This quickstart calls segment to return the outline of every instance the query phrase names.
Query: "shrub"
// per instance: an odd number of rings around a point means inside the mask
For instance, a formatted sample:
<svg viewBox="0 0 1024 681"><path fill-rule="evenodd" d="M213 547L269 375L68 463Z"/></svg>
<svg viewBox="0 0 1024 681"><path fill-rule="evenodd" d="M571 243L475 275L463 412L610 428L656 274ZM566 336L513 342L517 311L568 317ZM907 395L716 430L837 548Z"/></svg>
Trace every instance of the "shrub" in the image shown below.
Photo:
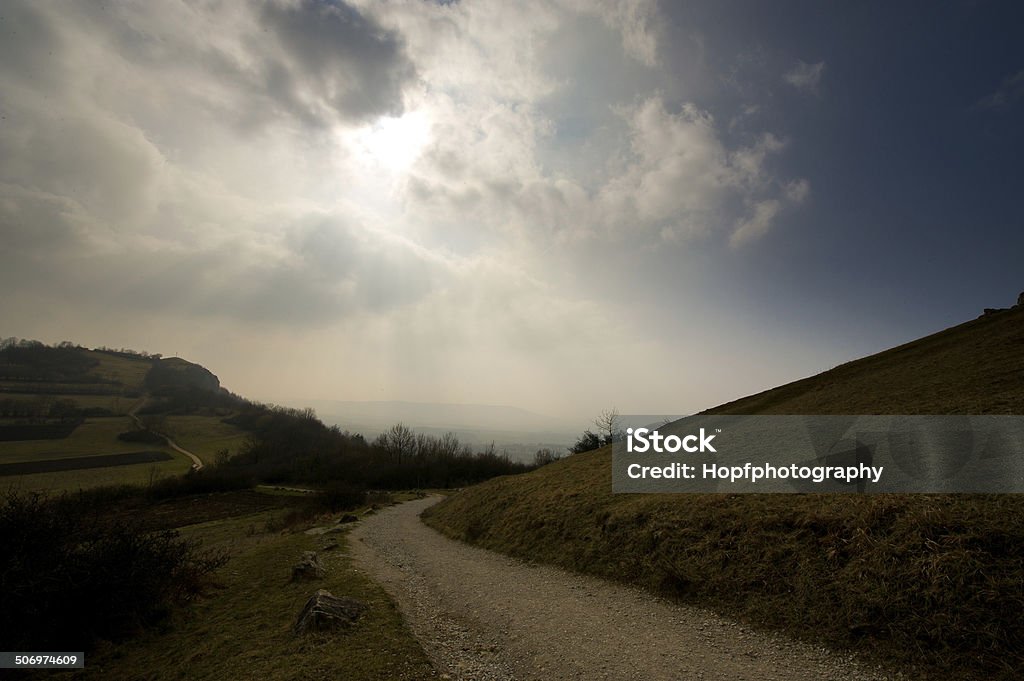
<svg viewBox="0 0 1024 681"><path fill-rule="evenodd" d="M184 475L159 479L151 483L146 489L146 496L152 500L157 500L199 494L206 494L233 491L251 488L253 483L250 477L243 471L231 470L219 467L213 467L195 471L191 471Z"/></svg>
<svg viewBox="0 0 1024 681"><path fill-rule="evenodd" d="M322 494L320 499L322 506L331 512L352 510L365 505L367 501L367 494L365 489L340 481L336 481L329 484Z"/></svg>
<svg viewBox="0 0 1024 681"><path fill-rule="evenodd" d="M13 649L89 650L98 639L118 640L165 617L175 605L189 600L200 593L209 574L226 561L226 556L200 552L196 543L182 539L173 531L143 532L135 521L102 519L90 509L85 498L66 496L50 500L37 495L25 496L10 491L0 507L0 545L5 546L0 561L0 640Z"/></svg>

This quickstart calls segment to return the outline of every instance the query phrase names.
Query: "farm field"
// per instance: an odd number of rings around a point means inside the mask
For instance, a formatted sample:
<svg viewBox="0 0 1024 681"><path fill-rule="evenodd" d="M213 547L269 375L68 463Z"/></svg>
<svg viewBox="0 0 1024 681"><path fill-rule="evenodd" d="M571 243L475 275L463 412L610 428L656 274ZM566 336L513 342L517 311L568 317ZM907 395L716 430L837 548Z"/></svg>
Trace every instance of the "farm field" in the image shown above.
<svg viewBox="0 0 1024 681"><path fill-rule="evenodd" d="M227 449L233 456L250 435L233 425L223 423L219 417L188 415L180 416L166 416L157 429L171 437L177 444L199 456L206 465L215 464L218 452Z"/></svg>
<svg viewBox="0 0 1024 681"><path fill-rule="evenodd" d="M85 489L107 484L144 484L161 477L184 474L192 464L187 457L166 447L140 446L139 442L124 442L117 439L119 433L136 429L130 417L88 419L74 430L69 437L62 439L13 441L0 443L0 464L10 464L136 453L142 450L159 450L170 457L163 461L4 476L2 480L3 486L28 491L48 491Z"/></svg>
<svg viewBox="0 0 1024 681"><path fill-rule="evenodd" d="M102 352L92 352L91 357L100 363L90 371L91 374L105 380L116 381L129 389L142 390L146 376L152 366L151 362L135 358L124 357Z"/></svg>
<svg viewBox="0 0 1024 681"><path fill-rule="evenodd" d="M51 393L7 392L0 392L0 400L8 399L17 401L37 404L44 401L50 405L59 400L72 400L78 408L83 409L101 408L110 410L114 415L125 415L142 399L137 397L130 397L117 394L99 394Z"/></svg>
<svg viewBox="0 0 1024 681"><path fill-rule="evenodd" d="M138 443L124 442L117 439L118 434L137 429L132 420L127 417L92 418L87 419L66 438L57 440L28 440L4 442L0 447L0 463L11 463L28 461L131 452L141 450Z"/></svg>
<svg viewBox="0 0 1024 681"><path fill-rule="evenodd" d="M147 450L135 452L78 457L0 464L0 476L21 475L52 472L72 471L99 468L104 468L145 463L153 463L167 461L173 458L164 451Z"/></svg>
<svg viewBox="0 0 1024 681"><path fill-rule="evenodd" d="M191 459L176 452L169 452L170 460L162 462L133 464L102 468L92 468L68 471L0 477L0 484L5 490L12 488L19 491L34 492L54 492L83 490L108 485L146 485L155 480L187 473L191 466Z"/></svg>

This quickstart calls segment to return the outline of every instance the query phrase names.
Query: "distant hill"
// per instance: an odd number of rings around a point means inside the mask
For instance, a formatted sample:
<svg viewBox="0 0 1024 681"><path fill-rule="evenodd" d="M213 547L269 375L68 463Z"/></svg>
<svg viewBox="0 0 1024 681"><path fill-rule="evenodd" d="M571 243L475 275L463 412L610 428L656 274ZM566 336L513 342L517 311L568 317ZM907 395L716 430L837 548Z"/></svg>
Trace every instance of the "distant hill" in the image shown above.
<svg viewBox="0 0 1024 681"><path fill-rule="evenodd" d="M137 396L146 390L157 390L167 388L194 387L215 392L220 389L220 381L209 370L178 357L165 357L127 350L91 349L67 343L51 346L35 341L7 338L0 347L0 393L83 395L110 395Z"/></svg>
<svg viewBox="0 0 1024 681"><path fill-rule="evenodd" d="M400 421L407 425L431 428L468 428L486 430L533 431L565 429L565 425L556 419L515 407L496 405L428 403L401 401L358 401L312 400L303 404L313 407L320 415L340 424L355 423L386 427Z"/></svg>
<svg viewBox="0 0 1024 681"><path fill-rule="evenodd" d="M0 416L24 417L46 416L55 404L75 404L83 415L124 414L144 393L161 394L185 390L195 390L218 394L221 390L218 378L204 367L179 358L168 358L125 350L89 349L69 343L49 346L37 341L9 338L0 342Z"/></svg>
<svg viewBox="0 0 1024 681"><path fill-rule="evenodd" d="M1019 678L1024 666L1024 634L1017 612L1007 610L1006 603L1024 603L1024 495L644 495L611 493L611 449L606 448L566 458L524 475L495 479L450 496L424 514L427 522L448 535L532 561L545 562L633 584L834 646L853 648L901 665L913 665L912 678ZM1024 307L998 312L814 376L709 409L710 414L1024 414Z"/></svg>
<svg viewBox="0 0 1024 681"><path fill-rule="evenodd" d="M424 403L401 401L351 401L314 400L302 402L302 406L311 406L324 421L354 432L358 432L371 439L396 423L400 422L420 433L436 436L452 431L462 442L473 445L488 445L493 442L498 452L507 452L514 460L531 461L539 448L549 448L562 453L574 441L578 433L574 425L546 416L515 407L495 405Z"/></svg>
<svg viewBox="0 0 1024 681"><path fill-rule="evenodd" d="M221 388L218 377L203 366L175 357L155 360L145 378L145 387L155 390L170 388L193 388L210 392L218 392Z"/></svg>

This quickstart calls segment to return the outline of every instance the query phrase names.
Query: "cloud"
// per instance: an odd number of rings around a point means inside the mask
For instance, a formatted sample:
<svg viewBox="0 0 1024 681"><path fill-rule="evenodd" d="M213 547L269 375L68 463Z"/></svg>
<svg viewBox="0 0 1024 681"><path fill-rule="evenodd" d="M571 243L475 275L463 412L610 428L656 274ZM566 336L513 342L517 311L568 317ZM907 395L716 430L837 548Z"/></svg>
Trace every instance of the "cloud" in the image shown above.
<svg viewBox="0 0 1024 681"><path fill-rule="evenodd" d="M399 115L403 109L403 89L414 77L415 69L404 53L404 45L399 35L384 28L355 8L340 0L329 3L312 0L285 3L275 2L265 4L259 23L276 38L281 49L276 55L269 50L261 50L264 61L260 68L269 91L288 108L313 121L329 119L336 116L346 120L361 121L384 115Z"/></svg>
<svg viewBox="0 0 1024 681"><path fill-rule="evenodd" d="M622 174L610 180L601 193L601 200L613 225L641 224L660 225L668 221L678 224L689 234L702 232L720 203L724 193L734 181L729 165L728 153L715 134L713 118L692 104L685 104L677 114L669 113L660 98L651 98L625 113L630 127L632 160Z"/></svg>
<svg viewBox="0 0 1024 681"><path fill-rule="evenodd" d="M260 326L294 325L301 327L319 327L366 316L384 316L422 300L453 277L455 265L400 238L346 222L342 216L312 214L298 218L295 223L284 227L270 246L240 237L204 248L177 249L149 247L146 243L134 243L116 251L102 250L75 253L71 220L65 219L65 228L30 242L23 239L18 253L5 253L4 258L31 258L37 271L35 289L61 298L73 293L84 306L118 309L124 314L162 313L190 319L219 318ZM18 286L26 271L15 262L5 264L0 279L7 286ZM73 247L40 258L41 252L62 239ZM40 202L41 209L50 206L52 217L59 207ZM0 212L5 227L12 216Z"/></svg>
<svg viewBox="0 0 1024 681"><path fill-rule="evenodd" d="M776 199L767 199L754 204L752 213L746 217L737 222L736 227L729 239L730 247L739 247L751 241L764 235L769 229L782 208L781 202Z"/></svg>
<svg viewBox="0 0 1024 681"><path fill-rule="evenodd" d="M390 397L432 392L444 380L453 400L470 400L482 375L500 397L504 385L518 385L519 397L539 391L560 403L569 392L594 400L603 378L586 373L643 344L612 302L593 264L629 253L643 270L653 249L682 257L696 240L752 245L809 196L809 183L782 170L789 137L760 127L762 100L744 95L742 112L715 100L719 79L688 38L674 42L656 1L480 0L465 3L281 0L243 4L216 0L198 3L8 3L0 61L0 284L20 295L0 300L0 317L25 326L10 332L28 336L43 325L63 337L164 351L164 331L186 341L172 349L188 354L190 338L206 335L217 348L264 338L318 337L316 348L350 352L366 385L395 381ZM315 377L329 391L342 370L320 368ZM389 139L387 130L406 130L408 145L400 139Z"/></svg>
<svg viewBox="0 0 1024 681"><path fill-rule="evenodd" d="M623 51L646 66L652 67L658 65L659 23L658 9L654 0L635 0L631 2L623 2L615 0L587 0L582 2L576 1L570 3L574 10L583 13L595 13L608 27L621 31Z"/></svg>
<svg viewBox="0 0 1024 681"><path fill-rule="evenodd" d="M783 183L781 197L763 199L752 202L752 206L744 216L737 220L729 239L729 245L733 248L740 248L764 236L770 229L776 219L786 207L801 205L810 194L810 183L802 178Z"/></svg>
<svg viewBox="0 0 1024 681"><path fill-rule="evenodd" d="M998 89L977 101L973 108L980 110L1005 111L1011 108L1024 97L1024 69L1004 78Z"/></svg>
<svg viewBox="0 0 1024 681"><path fill-rule="evenodd" d="M804 179L798 179L787 183L784 187L784 192L787 199L791 202L798 205L804 203L810 192L810 184L808 180Z"/></svg>
<svg viewBox="0 0 1024 681"><path fill-rule="evenodd" d="M10 74L36 93L44 89L63 97L71 97L153 120L160 114L149 107L161 106L169 119L160 121L161 128L174 128L172 114L184 113L187 120L202 112L219 127L227 122L243 129L270 125L292 116L303 126L363 122L378 116L402 113L405 89L417 81L402 38L343 0L270 0L264 3L165 3L143 7L127 3L78 3L63 8L18 2L5 8L5 21L15 39L3 47Z"/></svg>
<svg viewBox="0 0 1024 681"><path fill-rule="evenodd" d="M741 223L742 242L766 233L778 211L776 198L772 196L776 182L768 160L785 148L784 142L771 133L762 133L750 145L729 149L722 140L712 116L691 103L684 104L677 113L670 113L660 97L653 97L625 112L631 132L631 159L622 173L610 179L599 194L600 213L614 231L636 234L637 230L652 230L671 241L719 233L732 227L736 205L758 204L754 217Z"/></svg>
<svg viewBox="0 0 1024 681"><path fill-rule="evenodd" d="M797 89L813 93L817 91L826 66L824 61L811 64L798 60L795 66L794 66L783 75L783 80Z"/></svg>

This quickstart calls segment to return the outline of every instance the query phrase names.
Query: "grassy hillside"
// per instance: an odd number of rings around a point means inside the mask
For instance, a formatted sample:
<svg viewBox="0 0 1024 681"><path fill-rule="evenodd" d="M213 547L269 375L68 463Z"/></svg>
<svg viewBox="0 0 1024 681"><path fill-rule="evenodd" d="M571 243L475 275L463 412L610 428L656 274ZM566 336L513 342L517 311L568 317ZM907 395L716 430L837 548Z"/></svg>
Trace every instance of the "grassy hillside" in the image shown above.
<svg viewBox="0 0 1024 681"><path fill-rule="evenodd" d="M0 469L0 485L22 490L39 491L77 490L112 484L145 485L157 479L178 476L190 470L191 460L161 442L148 444L120 439L120 435L139 429L129 414L143 407L156 413L145 418L167 424L184 446L196 448L203 461L212 462L219 451L236 449L245 437L244 431L221 422L221 415L181 415L179 395L198 393L214 400L220 396L219 380L205 368L178 358L167 359L130 351L92 350L66 343L52 348L37 342L8 339L0 349ZM167 460L136 464L137 457L113 457L99 465L93 457L133 453L156 450L167 455ZM52 462L81 458L83 464L74 470L55 470L72 465L55 466ZM179 409L174 416L159 413L164 406ZM11 468L5 464L34 464Z"/></svg>
<svg viewBox="0 0 1024 681"><path fill-rule="evenodd" d="M910 670L917 677L1019 678L1024 668L1024 629L1018 617L1024 603L1024 500L1021 496L827 495L612 495L611 491L611 451L606 448L569 458L526 475L490 481L453 495L429 511L425 521L448 535L509 554L632 583L759 624L872 655ZM868 414L1024 413L1024 310L1018 309L979 319L816 376L708 410L713 413Z"/></svg>
<svg viewBox="0 0 1024 681"><path fill-rule="evenodd" d="M86 654L85 670L34 673L36 677L58 679L149 681L257 678L276 681L335 677L342 669L344 678L354 681L390 681L438 678L427 657L403 622L400 613L381 587L351 565L347 546L349 525L335 525L337 514L295 521L305 499L243 491L170 500L155 506L131 505L121 510L153 530L175 529L184 538L200 542L202 552L225 553L228 561L212 574L212 581L188 608L173 608L164 620L123 640L102 640ZM365 602L368 610L351 628L338 632L297 637L291 629L307 598L320 588ZM291 568L306 551L317 551L328 574L321 581L290 582ZM309 535L303 531L314 522L337 529L330 534ZM116 502L106 513L118 513Z"/></svg>
<svg viewBox="0 0 1024 681"><path fill-rule="evenodd" d="M738 414L1024 414L1024 306L977 319L877 354L841 365L827 372L709 409L707 413Z"/></svg>

